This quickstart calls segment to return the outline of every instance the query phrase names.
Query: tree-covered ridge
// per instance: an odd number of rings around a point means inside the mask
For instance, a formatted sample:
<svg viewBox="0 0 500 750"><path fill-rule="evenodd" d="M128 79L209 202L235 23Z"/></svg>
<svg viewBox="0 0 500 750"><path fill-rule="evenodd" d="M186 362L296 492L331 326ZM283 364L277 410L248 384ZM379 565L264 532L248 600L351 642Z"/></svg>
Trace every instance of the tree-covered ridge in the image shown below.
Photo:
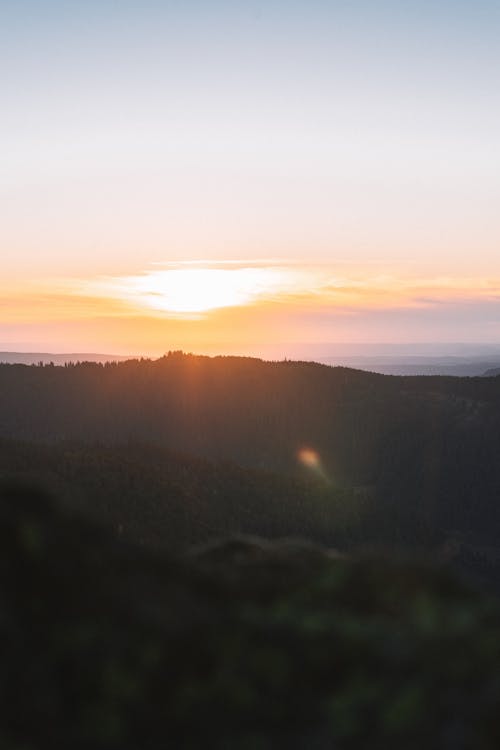
<svg viewBox="0 0 500 750"><path fill-rule="evenodd" d="M73 442L54 445L22 443L0 439L0 480L13 482L19 486L43 487L54 493L70 507L76 507L106 524L116 535L135 543L170 551L184 550L191 545L234 534L254 534L269 538L293 537L310 539L320 543L344 545L360 539L364 518L369 511L368 498L349 489L331 485L319 478L307 476L288 476L242 467L227 461L214 462L146 444L111 446Z"/></svg>
<svg viewBox="0 0 500 750"><path fill-rule="evenodd" d="M129 749L174 747L195 748L372 748L416 750L422 747L485 750L498 747L500 740L499 700L500 614L497 604L462 587L443 573L426 567L383 562L343 560L316 547L238 540L206 548L183 559L139 549L108 535L104 530L58 506L43 494L12 489L3 491L0 500L0 603L1 702L0 745L7 750L48 747Z"/></svg>
<svg viewBox="0 0 500 750"><path fill-rule="evenodd" d="M432 525L421 507L400 499L392 503L380 501L365 488L326 482L324 477L307 474L286 475L242 467L227 461L214 462L150 445L134 444L111 446L75 442L52 445L30 444L0 440L0 480L15 482L17 486L44 487L54 493L69 507L78 508L106 525L113 535L133 543L170 552L180 552L191 546L228 536L248 534L270 539L294 538L334 547L353 555L370 551L385 555L415 556L449 564L457 571L481 585L500 592L500 550L498 544L488 544L482 536L467 529L452 529L436 520L445 516L445 509L439 510Z"/></svg>
<svg viewBox="0 0 500 750"><path fill-rule="evenodd" d="M290 469L295 463L297 449L308 443L322 452L327 469L347 473L367 471L378 461L370 443L404 423L409 431L413 426L423 428L429 418L447 428L470 426L498 416L500 408L500 382L495 379L427 377L401 378L302 362L268 362L247 358L221 357L211 358L174 353L158 360L133 360L122 363L85 363L64 367L29 367L21 365L0 365L0 411L3 417L0 427L3 437L52 440L69 438L124 441L130 438L162 443L172 448L215 458L231 458L245 465Z"/></svg>
<svg viewBox="0 0 500 750"><path fill-rule="evenodd" d="M295 476L302 471L296 457L303 446L317 451L323 477L336 489L358 498L369 498L377 518L384 519L381 539L393 528L393 536L448 534L471 536L484 547L496 547L500 515L500 378L394 377L300 362L266 362L248 358L191 356L175 352L156 361L138 360L103 365L86 363L65 367L0 366L0 436L15 440L53 442L74 440L108 446L138 442L215 461L234 461L239 466Z"/></svg>

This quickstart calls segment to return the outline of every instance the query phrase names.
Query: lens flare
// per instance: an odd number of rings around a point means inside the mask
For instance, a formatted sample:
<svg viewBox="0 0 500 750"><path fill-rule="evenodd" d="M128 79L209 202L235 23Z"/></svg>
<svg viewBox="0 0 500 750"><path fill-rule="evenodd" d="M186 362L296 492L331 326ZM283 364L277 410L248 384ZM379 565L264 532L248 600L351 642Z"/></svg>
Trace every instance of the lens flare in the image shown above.
<svg viewBox="0 0 500 750"><path fill-rule="evenodd" d="M331 479L325 471L322 464L321 459L317 451L309 447L301 447L297 453L297 459L301 464L326 483L331 485Z"/></svg>
<svg viewBox="0 0 500 750"><path fill-rule="evenodd" d="M318 453L312 449L308 448L301 448L298 453L298 459L300 463L307 467L311 469L320 469L321 465L320 459Z"/></svg>

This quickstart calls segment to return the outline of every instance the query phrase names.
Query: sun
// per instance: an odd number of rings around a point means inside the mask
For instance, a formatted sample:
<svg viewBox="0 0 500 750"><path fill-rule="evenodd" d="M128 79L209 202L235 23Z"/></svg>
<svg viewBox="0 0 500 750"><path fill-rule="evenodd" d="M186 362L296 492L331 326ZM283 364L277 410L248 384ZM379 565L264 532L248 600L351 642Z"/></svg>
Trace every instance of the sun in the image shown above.
<svg viewBox="0 0 500 750"><path fill-rule="evenodd" d="M249 267L228 268L198 267L196 268L174 268L148 272L142 275L125 279L123 293L129 300L155 310L177 314L199 314L220 308L234 307L248 304L265 295L271 295L280 291L285 281L283 271L275 268Z"/></svg>
<svg viewBox="0 0 500 750"><path fill-rule="evenodd" d="M191 319L205 317L209 312L222 308L233 308L256 304L288 301L304 294L304 289L311 288L312 276L301 269L279 263L220 261L212 261L206 264L196 261L179 261L159 268L151 268L135 275L111 276L88 280L76 287L80 294L116 301L132 314L156 313L155 317L162 316Z"/></svg>

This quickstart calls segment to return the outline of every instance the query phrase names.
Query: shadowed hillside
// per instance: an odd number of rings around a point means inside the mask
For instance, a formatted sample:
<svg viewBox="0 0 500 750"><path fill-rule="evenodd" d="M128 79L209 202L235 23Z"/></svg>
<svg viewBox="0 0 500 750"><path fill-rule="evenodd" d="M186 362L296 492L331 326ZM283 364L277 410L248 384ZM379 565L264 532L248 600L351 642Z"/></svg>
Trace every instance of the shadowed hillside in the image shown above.
<svg viewBox="0 0 500 750"><path fill-rule="evenodd" d="M309 363L291 362L272 363L242 358L207 358L174 353L159 360L55 367L0 366L0 436L15 440L53 442L73 440L109 445L140 442L217 461L232 461L244 467L297 476L307 470L297 462L298 451L305 447L316 451L321 477L332 485L371 498L375 507L399 527L414 526L416 516L428 529L471 534L489 546L497 544L496 529L500 523L500 461L500 378L391 377Z"/></svg>
<svg viewBox="0 0 500 750"><path fill-rule="evenodd" d="M347 488L334 487L315 477L282 475L242 467L230 462L213 462L148 445L105 446L70 443L55 445L39 445L0 440L0 476L17 484L43 487L55 493L70 507L77 507L105 523L116 535L137 543L170 551L186 549L189 545L232 534L256 534L270 538L290 536L307 538L318 542L345 546L363 540L363 528L368 533L370 506L368 498Z"/></svg>

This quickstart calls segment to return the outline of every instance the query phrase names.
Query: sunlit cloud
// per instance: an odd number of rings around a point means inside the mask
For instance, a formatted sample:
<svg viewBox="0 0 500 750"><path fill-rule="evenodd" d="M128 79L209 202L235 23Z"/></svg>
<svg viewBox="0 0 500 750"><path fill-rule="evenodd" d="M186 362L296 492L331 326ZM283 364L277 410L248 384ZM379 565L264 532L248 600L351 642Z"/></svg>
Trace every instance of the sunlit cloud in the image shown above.
<svg viewBox="0 0 500 750"><path fill-rule="evenodd" d="M496 298L500 293L500 280L462 277L413 277L407 274L358 272L350 274L321 264L306 266L292 262L279 264L274 261L223 261L212 260L166 263L134 275L107 277L76 282L73 292L78 295L113 300L134 310L155 314L198 317L218 309L281 303L298 311L307 309L313 312L336 310L342 315L370 309L415 309L436 306L457 300L461 301Z"/></svg>
<svg viewBox="0 0 500 750"><path fill-rule="evenodd" d="M293 261L280 263L275 259L230 261L216 260L155 263L133 273L37 279L0 280L0 343L40 340L54 341L53 349L80 348L128 353L160 354L171 348L215 354L220 353L258 354L274 358L305 350L291 345L327 342L364 342L497 340L500 333L500 277L411 274L410 269L351 268L344 264L301 264Z"/></svg>
<svg viewBox="0 0 500 750"><path fill-rule="evenodd" d="M252 304L265 300L270 300L301 292L307 275L304 271L288 267L257 264L226 264L188 262L171 264L167 267L149 270L137 275L100 279L86 283L86 292L122 300L138 308L174 315L197 315L221 308L236 307Z"/></svg>

